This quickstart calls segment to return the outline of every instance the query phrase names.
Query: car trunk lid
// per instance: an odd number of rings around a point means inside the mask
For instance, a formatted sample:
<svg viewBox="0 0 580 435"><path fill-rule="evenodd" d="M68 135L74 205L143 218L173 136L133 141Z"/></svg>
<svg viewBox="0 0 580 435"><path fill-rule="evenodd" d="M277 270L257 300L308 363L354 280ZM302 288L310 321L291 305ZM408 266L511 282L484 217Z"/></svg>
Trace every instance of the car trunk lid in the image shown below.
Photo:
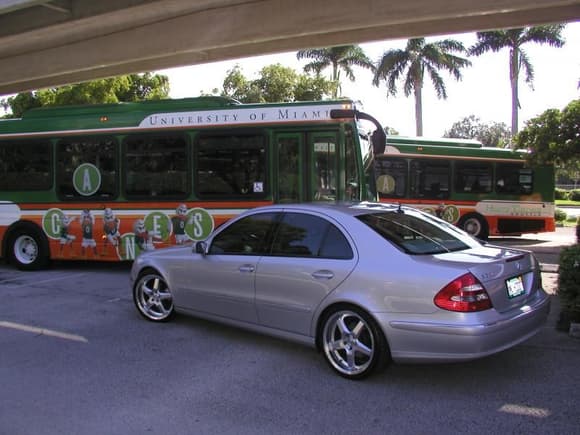
<svg viewBox="0 0 580 435"><path fill-rule="evenodd" d="M481 282L488 294L495 309L500 312L508 311L515 308L523 306L541 287L541 279L537 261L530 252L487 245L482 248L473 249L436 255L440 261L456 263L461 263Z"/></svg>

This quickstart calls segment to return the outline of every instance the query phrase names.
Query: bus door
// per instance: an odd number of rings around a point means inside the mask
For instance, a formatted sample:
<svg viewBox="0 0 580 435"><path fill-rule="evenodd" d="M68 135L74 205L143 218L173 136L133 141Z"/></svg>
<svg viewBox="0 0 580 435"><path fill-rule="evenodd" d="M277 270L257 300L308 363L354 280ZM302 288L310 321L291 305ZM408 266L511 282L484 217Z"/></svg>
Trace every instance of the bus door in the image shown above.
<svg viewBox="0 0 580 435"><path fill-rule="evenodd" d="M306 173L305 169L304 135L300 133L278 133L275 138L275 142L277 157L277 167L276 182L274 190L274 195L276 202L285 203L302 202L306 199L304 194Z"/></svg>
<svg viewBox="0 0 580 435"><path fill-rule="evenodd" d="M309 200L322 201L333 201L338 199L339 192L339 184L337 178L337 173L338 143L336 133L332 132L316 132L307 134L309 156L310 175Z"/></svg>
<svg viewBox="0 0 580 435"><path fill-rule="evenodd" d="M337 193L337 136L335 132L314 132L305 134L301 133L277 133L275 139L277 158L277 183L275 189L275 197L277 201L283 203L313 201L318 200L322 201L335 200Z"/></svg>

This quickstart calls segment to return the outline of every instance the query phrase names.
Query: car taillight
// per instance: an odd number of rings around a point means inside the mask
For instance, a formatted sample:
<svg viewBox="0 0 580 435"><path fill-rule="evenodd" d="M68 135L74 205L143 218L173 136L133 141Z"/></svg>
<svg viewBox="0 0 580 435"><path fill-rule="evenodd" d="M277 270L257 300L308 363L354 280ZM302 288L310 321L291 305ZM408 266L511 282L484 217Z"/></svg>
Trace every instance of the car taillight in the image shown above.
<svg viewBox="0 0 580 435"><path fill-rule="evenodd" d="M489 296L482 285L473 274L467 273L451 282L438 292L434 299L435 306L446 310L460 312L473 312L486 310L491 308L492 306Z"/></svg>

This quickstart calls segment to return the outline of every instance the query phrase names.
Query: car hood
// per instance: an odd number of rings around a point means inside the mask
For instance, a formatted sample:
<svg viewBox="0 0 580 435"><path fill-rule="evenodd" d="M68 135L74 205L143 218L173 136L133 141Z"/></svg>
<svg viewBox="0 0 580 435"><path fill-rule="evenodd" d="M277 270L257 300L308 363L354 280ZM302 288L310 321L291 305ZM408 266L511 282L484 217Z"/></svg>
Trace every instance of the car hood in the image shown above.
<svg viewBox="0 0 580 435"><path fill-rule="evenodd" d="M524 305L532 298L536 296L537 291L542 291L539 264L531 252L490 245L487 245L462 251L440 254L433 256L441 262L455 265L462 265L482 283L490 297L494 308L501 312L507 311ZM520 276L524 289L523 293L515 296L508 291L508 280L518 279Z"/></svg>

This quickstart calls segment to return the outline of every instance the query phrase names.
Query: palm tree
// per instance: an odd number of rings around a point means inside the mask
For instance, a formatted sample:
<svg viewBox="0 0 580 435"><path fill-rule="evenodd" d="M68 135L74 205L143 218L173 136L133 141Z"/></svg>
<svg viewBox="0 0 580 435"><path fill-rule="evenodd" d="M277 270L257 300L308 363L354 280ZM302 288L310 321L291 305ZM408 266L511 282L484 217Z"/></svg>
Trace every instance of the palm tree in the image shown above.
<svg viewBox="0 0 580 435"><path fill-rule="evenodd" d="M441 69L446 70L458 80L461 80L461 68L472 65L469 60L452 54L452 52L464 53L466 49L461 42L450 39L429 43L423 38L408 39L405 49L393 49L384 53L378 64L373 81L374 86L379 86L381 79L387 83L388 95L396 95L398 79L404 79L403 89L406 97L414 93L415 101L416 134L421 137L423 133L422 112L422 90L424 83L425 72L427 72L439 98L447 99L447 94L445 84L439 73Z"/></svg>
<svg viewBox="0 0 580 435"><path fill-rule="evenodd" d="M518 83L520 70L523 69L526 75L526 83L532 85L534 76L534 70L529 58L526 53L521 47L525 44L531 42L551 45L549 46L560 47L565 43L561 36L564 25L548 25L541 26L482 32L477 32L477 41L469 50L469 54L478 56L488 51L497 52L504 48L509 48L510 79L512 99L512 115L511 132L513 137L517 132L518 128L518 110L520 107L518 95Z"/></svg>
<svg viewBox="0 0 580 435"><path fill-rule="evenodd" d="M331 80L337 84L333 94L334 99L338 96L338 92L340 88L340 74L341 70L345 72L347 76L352 82L356 79L352 67L356 66L372 70L374 70L374 64L366 55L361 47L357 45L347 45L345 46L338 46L325 48L301 50L296 53L299 60L305 58L314 60L304 67L304 72L315 72L319 75L322 70L330 66L332 67L332 73Z"/></svg>

